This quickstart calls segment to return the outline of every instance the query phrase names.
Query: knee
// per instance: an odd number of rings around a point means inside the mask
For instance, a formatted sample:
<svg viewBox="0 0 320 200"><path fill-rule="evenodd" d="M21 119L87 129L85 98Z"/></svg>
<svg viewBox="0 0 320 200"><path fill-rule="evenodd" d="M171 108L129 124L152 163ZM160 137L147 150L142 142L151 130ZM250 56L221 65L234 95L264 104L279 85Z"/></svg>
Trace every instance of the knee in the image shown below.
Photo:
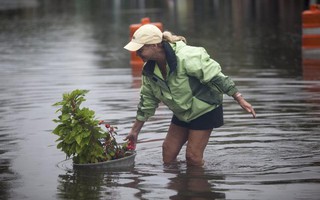
<svg viewBox="0 0 320 200"><path fill-rule="evenodd" d="M170 147L167 141L165 139L162 145L162 148L163 152L167 151L169 148Z"/></svg>
<svg viewBox="0 0 320 200"><path fill-rule="evenodd" d="M201 155L199 155L189 150L189 152L187 149L186 156L186 160L188 165L193 166L203 166L204 164L203 156Z"/></svg>

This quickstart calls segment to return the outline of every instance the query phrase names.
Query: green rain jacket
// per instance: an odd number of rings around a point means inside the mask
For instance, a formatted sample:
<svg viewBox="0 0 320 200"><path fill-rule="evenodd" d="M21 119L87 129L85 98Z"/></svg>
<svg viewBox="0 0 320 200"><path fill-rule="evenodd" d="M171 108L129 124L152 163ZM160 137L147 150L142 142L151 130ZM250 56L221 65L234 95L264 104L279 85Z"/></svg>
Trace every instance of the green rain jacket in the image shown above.
<svg viewBox="0 0 320 200"><path fill-rule="evenodd" d="M238 91L233 81L222 73L220 65L210 57L204 48L186 45L184 42L180 41L175 43L162 42L165 50L167 62L167 77L165 81L155 61L148 61L144 66L142 73L142 85L140 91L140 102L138 108L136 119L140 121L147 121L153 114L161 101L173 112L176 117L182 121L188 122L214 109L223 103L223 93L231 96Z"/></svg>

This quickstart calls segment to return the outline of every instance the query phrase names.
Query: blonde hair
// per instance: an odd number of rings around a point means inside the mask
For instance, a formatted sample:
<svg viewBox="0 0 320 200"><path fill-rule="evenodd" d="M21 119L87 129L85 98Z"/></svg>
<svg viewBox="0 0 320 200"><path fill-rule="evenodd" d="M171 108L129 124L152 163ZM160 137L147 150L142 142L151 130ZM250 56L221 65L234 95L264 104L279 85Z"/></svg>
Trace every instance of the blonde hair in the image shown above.
<svg viewBox="0 0 320 200"><path fill-rule="evenodd" d="M168 31L164 31L163 34L163 41L169 42L172 43L176 43L178 41L182 41L186 43L187 42L185 38L186 37L175 35Z"/></svg>

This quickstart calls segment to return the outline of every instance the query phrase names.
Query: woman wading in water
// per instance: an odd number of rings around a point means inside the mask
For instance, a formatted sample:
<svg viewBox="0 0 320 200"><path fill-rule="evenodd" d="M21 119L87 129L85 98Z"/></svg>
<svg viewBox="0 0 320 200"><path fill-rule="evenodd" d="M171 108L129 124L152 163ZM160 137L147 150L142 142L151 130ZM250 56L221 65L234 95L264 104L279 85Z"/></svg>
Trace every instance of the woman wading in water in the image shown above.
<svg viewBox="0 0 320 200"><path fill-rule="evenodd" d="M164 103L173 113L172 119L169 127L167 135L163 143L163 162L167 164L175 161L183 145L187 142L186 153L187 165L202 166L204 163L203 158L203 154L213 129L223 125L223 93L233 97L238 104L246 111L256 117L254 109L242 96L231 79L222 73L220 65L210 57L204 48L191 46L187 45L184 37L173 35L169 32L161 32L155 25L147 24L140 27L134 34L132 39L124 48L130 51L136 51L136 53L145 62L142 73L142 84L140 92L140 100L135 122L130 132L126 138L135 144L137 141L138 135L145 122L153 115L160 102Z"/></svg>

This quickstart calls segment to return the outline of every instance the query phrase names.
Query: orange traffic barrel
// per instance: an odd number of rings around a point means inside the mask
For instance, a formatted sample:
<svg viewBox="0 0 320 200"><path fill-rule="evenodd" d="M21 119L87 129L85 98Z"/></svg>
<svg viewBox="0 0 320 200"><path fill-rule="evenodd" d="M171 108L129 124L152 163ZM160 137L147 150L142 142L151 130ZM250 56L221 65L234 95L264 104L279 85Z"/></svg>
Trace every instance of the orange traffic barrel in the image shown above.
<svg viewBox="0 0 320 200"><path fill-rule="evenodd" d="M135 31L143 25L148 24L152 24L158 27L161 31L163 31L163 27L162 23L158 22L155 22L151 23L150 19L148 18L142 18L141 21L141 23L137 24L131 24L129 28L130 30L130 37L129 39L131 40L133 35ZM130 63L134 72L135 71L137 70L140 71L143 65L143 60L135 54L137 53L135 52L130 52L131 56L130 61Z"/></svg>
<svg viewBox="0 0 320 200"><path fill-rule="evenodd" d="M314 4L310 5L310 9L303 12L302 15L302 29L303 27L302 36L302 54L303 76L304 80L320 80L320 4Z"/></svg>
<svg viewBox="0 0 320 200"><path fill-rule="evenodd" d="M314 5L310 5L310 9L303 12L302 15L303 34L302 37L302 47L305 48L320 48L320 4L312 4Z"/></svg>
<svg viewBox="0 0 320 200"><path fill-rule="evenodd" d="M320 80L320 59L315 59L303 58L303 79L306 80Z"/></svg>

